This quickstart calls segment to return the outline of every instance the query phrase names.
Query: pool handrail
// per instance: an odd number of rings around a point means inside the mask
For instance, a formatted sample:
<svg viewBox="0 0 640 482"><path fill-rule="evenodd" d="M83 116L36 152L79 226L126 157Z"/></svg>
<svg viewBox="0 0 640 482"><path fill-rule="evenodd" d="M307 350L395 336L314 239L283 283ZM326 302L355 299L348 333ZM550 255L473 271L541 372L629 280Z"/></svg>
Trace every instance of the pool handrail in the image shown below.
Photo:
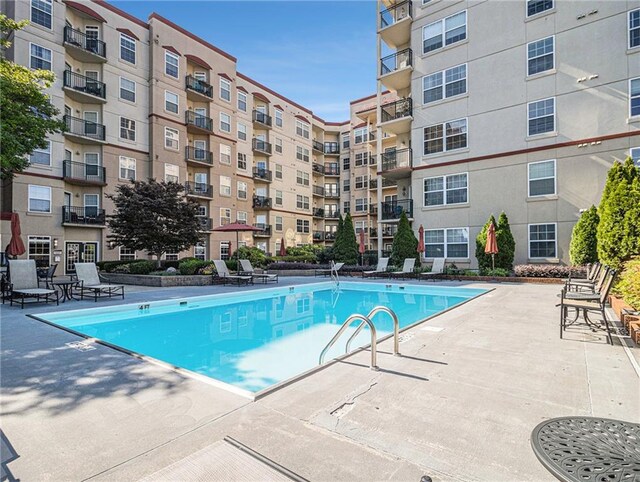
<svg viewBox="0 0 640 482"><path fill-rule="evenodd" d="M373 370L378 370L377 363L377 350L376 341L377 339L375 326L369 318L360 314L353 314L347 318L338 331L325 347L322 351L319 357L319 365L323 364L325 355L331 347L332 347L347 328L354 321L359 319L362 323L366 323L369 327L371 332L371 357L370 368Z"/></svg>
<svg viewBox="0 0 640 482"><path fill-rule="evenodd" d="M396 356L400 356L399 349L399 321L397 316L394 311L387 307L379 305L372 309L367 316L367 318L372 319L378 312L385 312L391 316L393 323L393 354ZM351 343L364 327L364 322L362 322L348 340L346 344L345 352L349 354Z"/></svg>

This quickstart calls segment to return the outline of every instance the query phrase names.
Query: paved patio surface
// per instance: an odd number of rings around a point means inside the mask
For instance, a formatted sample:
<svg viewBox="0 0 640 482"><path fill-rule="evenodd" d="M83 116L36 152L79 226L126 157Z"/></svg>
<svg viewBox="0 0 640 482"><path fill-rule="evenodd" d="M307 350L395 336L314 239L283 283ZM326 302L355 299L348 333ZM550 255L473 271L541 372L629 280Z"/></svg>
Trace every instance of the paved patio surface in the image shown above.
<svg viewBox="0 0 640 482"><path fill-rule="evenodd" d="M423 474L435 480L540 481L555 480L538 462L530 447L530 432L541 421L556 416L585 415L640 421L640 386L637 371L638 349L624 350L630 340L614 336L615 346L608 346L602 334L574 328L562 341L558 336L557 285L475 284L469 286L496 288L487 294L403 333L400 358L392 356L390 340L379 345L379 372L368 370L368 352L360 352L255 402L98 344L95 350L82 352L65 345L80 338L25 316L52 310L52 305L22 309L1 307L1 429L18 457L5 467L19 480L139 480L230 436L309 480L396 480L419 481ZM231 287L195 287L166 289L130 287L125 303L237 290ZM96 306L93 301L61 304L60 310ZM318 280L298 278L281 278L280 286ZM116 304L122 301L99 301L97 307Z"/></svg>

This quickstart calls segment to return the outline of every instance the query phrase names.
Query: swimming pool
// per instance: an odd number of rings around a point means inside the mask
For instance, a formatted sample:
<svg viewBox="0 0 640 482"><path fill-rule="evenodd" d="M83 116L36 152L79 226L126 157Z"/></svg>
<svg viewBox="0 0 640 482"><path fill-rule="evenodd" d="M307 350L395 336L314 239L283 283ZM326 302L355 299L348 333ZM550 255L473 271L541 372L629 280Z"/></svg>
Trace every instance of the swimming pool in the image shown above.
<svg viewBox="0 0 640 482"><path fill-rule="evenodd" d="M442 312L482 294L488 290L479 289L355 282L341 282L339 292L328 281L293 287L273 288L99 308L39 314L36 318L74 332L224 383L249 396L317 367L319 354L347 318L354 313L367 314L374 306L383 305L397 313L401 329ZM393 332L391 317L381 312L373 317L379 339ZM355 322L324 358L330 360L345 354L345 342L358 326ZM366 328L353 341L352 350L370 343L370 331Z"/></svg>

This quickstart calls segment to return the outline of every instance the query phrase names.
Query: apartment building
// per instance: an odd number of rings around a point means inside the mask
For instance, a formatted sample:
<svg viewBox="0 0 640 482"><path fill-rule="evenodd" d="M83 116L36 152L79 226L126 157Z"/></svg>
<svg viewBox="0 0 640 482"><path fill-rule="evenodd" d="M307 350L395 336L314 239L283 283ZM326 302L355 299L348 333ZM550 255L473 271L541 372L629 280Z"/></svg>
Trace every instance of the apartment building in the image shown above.
<svg viewBox="0 0 640 482"><path fill-rule="evenodd" d="M410 157L390 163L378 163L380 178L397 179L400 191L398 204L410 214L415 230L421 224L425 227L426 260L444 256L448 262L475 267L475 237L491 214L507 213L516 242L516 263L568 263L571 231L582 210L598 203L609 167L616 161L640 154L640 1L586 1L531 0L516 2L445 0L420 0L391 3L379 1L378 33L379 73L378 115L391 105L381 91L386 88L411 101L411 106L397 122L410 124ZM382 121L377 127L378 135L389 130Z"/></svg>

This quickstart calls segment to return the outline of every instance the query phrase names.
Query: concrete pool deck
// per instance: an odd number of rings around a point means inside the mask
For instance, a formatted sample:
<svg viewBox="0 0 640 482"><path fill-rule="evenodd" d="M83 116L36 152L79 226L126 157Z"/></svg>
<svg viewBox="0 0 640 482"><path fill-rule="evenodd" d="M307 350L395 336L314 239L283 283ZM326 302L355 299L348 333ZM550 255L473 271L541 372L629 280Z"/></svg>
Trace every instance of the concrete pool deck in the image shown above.
<svg viewBox="0 0 640 482"><path fill-rule="evenodd" d="M391 356L391 340L379 344L379 372L368 370L369 352L361 352L254 402L98 344L86 352L68 346L81 338L25 316L55 310L53 305L24 308L1 307L1 426L17 457L5 466L19 480L139 480L229 436L309 480L418 480L425 474L436 480L554 480L533 455L529 440L532 429L542 420L564 415L588 415L640 422L640 386L637 371L638 349L624 350L627 339L614 336L614 346L607 345L603 334L574 328L561 341L558 336L557 285L467 283L469 287L491 287L495 290L403 333L400 357ZM239 290L234 287L128 288L125 303ZM116 305L123 302L117 300L64 303L57 310ZM318 281L306 278L281 278L280 286ZM462 287L457 281L437 284Z"/></svg>

